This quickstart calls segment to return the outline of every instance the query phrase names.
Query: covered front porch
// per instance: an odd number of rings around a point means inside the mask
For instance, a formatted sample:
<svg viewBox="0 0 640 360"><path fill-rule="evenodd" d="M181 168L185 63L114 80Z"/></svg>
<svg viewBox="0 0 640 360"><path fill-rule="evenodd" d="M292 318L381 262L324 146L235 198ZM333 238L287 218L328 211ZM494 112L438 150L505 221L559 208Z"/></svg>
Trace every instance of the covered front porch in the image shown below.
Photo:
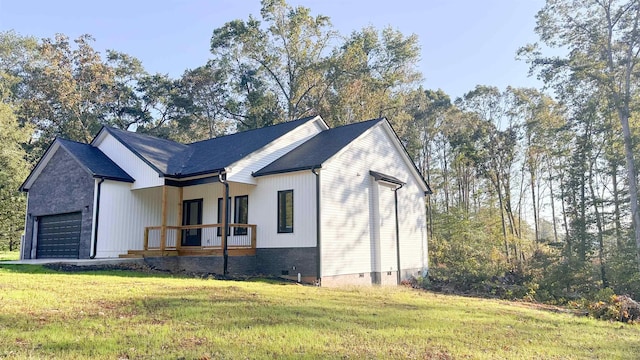
<svg viewBox="0 0 640 360"><path fill-rule="evenodd" d="M224 224L204 224L200 225L168 226L152 226L144 228L144 250L129 250L127 254L120 257L180 256L223 256L225 247ZM242 256L255 255L256 243L256 224L229 224L226 240L226 246L229 256Z"/></svg>
<svg viewBox="0 0 640 360"><path fill-rule="evenodd" d="M185 184L174 182L161 186L160 190L162 199L158 222L152 220L144 225L152 225L139 230L144 232L142 248L128 250L122 257L193 256L250 256L256 253L256 224L248 224L248 194L252 190L250 185L235 183L231 192L228 184L222 183L216 177ZM221 200L227 197L227 201Z"/></svg>

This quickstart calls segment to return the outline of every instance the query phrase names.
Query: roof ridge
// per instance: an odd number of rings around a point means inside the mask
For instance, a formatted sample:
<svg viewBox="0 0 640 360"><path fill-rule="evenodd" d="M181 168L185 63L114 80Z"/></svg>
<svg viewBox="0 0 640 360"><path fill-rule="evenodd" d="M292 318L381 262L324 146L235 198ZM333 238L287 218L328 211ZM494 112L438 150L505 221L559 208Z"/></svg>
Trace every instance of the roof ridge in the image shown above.
<svg viewBox="0 0 640 360"><path fill-rule="evenodd" d="M281 125L290 124L297 121L304 122L309 121L319 116L314 114L313 116L309 116L279 123L265 126L258 128L250 129L242 131L224 135L213 138L201 140L186 144L184 144L188 146L218 139L225 138L241 134L245 134L251 132L279 126Z"/></svg>
<svg viewBox="0 0 640 360"><path fill-rule="evenodd" d="M60 137L56 137L54 140L54 141L57 140L65 142L69 142L79 144L86 145L94 147L94 146L89 143L87 143L79 141L72 140Z"/></svg>
<svg viewBox="0 0 640 360"><path fill-rule="evenodd" d="M116 132L125 133L129 135L146 138L150 138L156 140L158 140L175 144L183 146L188 146L188 144L184 144L173 140L160 137L152 135L121 129L113 127L105 126L105 129L110 132L114 131Z"/></svg>

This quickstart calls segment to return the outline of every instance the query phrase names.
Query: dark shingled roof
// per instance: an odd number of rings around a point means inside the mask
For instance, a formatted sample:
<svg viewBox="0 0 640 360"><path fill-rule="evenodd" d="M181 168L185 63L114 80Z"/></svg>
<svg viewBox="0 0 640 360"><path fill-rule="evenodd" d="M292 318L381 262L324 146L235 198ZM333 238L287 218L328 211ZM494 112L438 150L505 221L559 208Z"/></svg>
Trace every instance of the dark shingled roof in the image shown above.
<svg viewBox="0 0 640 360"><path fill-rule="evenodd" d="M379 118L371 120L352 124L334 128L322 132L253 174L253 176L258 176L319 168L327 160L367 130L385 119Z"/></svg>
<svg viewBox="0 0 640 360"><path fill-rule="evenodd" d="M237 133L212 139L194 143L187 145L191 148L191 153L180 172L183 176L187 174L191 176L224 168L239 160L270 143L301 125L316 118L316 116L309 116L301 119L261 128Z"/></svg>
<svg viewBox="0 0 640 360"><path fill-rule="evenodd" d="M58 138L57 140L60 144L60 146L67 150L70 154L73 157L95 177L103 177L107 179L128 182L134 182L134 179L108 157L99 149L91 145Z"/></svg>
<svg viewBox="0 0 640 360"><path fill-rule="evenodd" d="M119 140L130 150L162 175L170 177L181 178L203 174L212 173L221 170L305 123L316 118L316 115L296 120L279 124L219 137L189 144L181 144L173 141L113 128L104 128L111 134Z"/></svg>
<svg viewBox="0 0 640 360"><path fill-rule="evenodd" d="M371 176L373 176L376 181L381 181L398 185L405 185L406 183L393 176L381 173L376 171L370 170L369 172Z"/></svg>
<svg viewBox="0 0 640 360"><path fill-rule="evenodd" d="M188 154L185 154L189 149L187 145L181 144L174 141L114 128L105 127L104 129L118 140L131 151L139 157L160 174L167 174L171 173L172 167L179 169L179 166Z"/></svg>

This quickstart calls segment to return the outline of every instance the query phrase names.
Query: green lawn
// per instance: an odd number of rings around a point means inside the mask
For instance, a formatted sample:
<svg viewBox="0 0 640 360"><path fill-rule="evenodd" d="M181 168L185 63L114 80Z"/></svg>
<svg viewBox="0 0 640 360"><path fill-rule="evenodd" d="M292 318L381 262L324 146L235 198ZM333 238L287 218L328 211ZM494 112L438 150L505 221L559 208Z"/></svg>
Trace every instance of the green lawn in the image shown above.
<svg viewBox="0 0 640 360"><path fill-rule="evenodd" d="M18 251L0 251L0 261L4 261L19 260L20 254L20 252Z"/></svg>
<svg viewBox="0 0 640 360"><path fill-rule="evenodd" d="M291 358L339 358L494 359L498 358L555 359L637 358L640 353L640 327L602 321L536 309L526 304L442 295L403 288L356 288L334 289L259 281L222 281L151 276L129 272L58 273L35 266L17 265L0 265L0 358L78 358L127 359L150 358L184 359Z"/></svg>

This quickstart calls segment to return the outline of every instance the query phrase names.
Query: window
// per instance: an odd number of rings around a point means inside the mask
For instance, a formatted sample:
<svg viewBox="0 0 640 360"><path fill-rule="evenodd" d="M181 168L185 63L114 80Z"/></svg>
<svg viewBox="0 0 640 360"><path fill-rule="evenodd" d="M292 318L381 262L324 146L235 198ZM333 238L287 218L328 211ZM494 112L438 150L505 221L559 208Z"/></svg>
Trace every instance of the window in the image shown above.
<svg viewBox="0 0 640 360"><path fill-rule="evenodd" d="M278 221L278 233L293 233L293 190L286 190L282 191L278 191L278 207L277 211Z"/></svg>
<svg viewBox="0 0 640 360"><path fill-rule="evenodd" d="M217 203L218 207L217 216L217 223L222 225L223 217L222 198L218 198L218 202ZM227 212L229 215L230 211L229 211L231 204L231 200L230 196L227 200ZM217 236L221 236L222 234L221 232L222 226L221 226L217 228ZM230 232L228 228L227 231L227 235L230 235ZM229 222L231 222L231 219L229 219Z"/></svg>
<svg viewBox="0 0 640 360"><path fill-rule="evenodd" d="M248 224L248 195L244 195L242 196L236 196L234 199L234 223L239 224ZM247 227L235 227L234 230L234 235L247 235Z"/></svg>

